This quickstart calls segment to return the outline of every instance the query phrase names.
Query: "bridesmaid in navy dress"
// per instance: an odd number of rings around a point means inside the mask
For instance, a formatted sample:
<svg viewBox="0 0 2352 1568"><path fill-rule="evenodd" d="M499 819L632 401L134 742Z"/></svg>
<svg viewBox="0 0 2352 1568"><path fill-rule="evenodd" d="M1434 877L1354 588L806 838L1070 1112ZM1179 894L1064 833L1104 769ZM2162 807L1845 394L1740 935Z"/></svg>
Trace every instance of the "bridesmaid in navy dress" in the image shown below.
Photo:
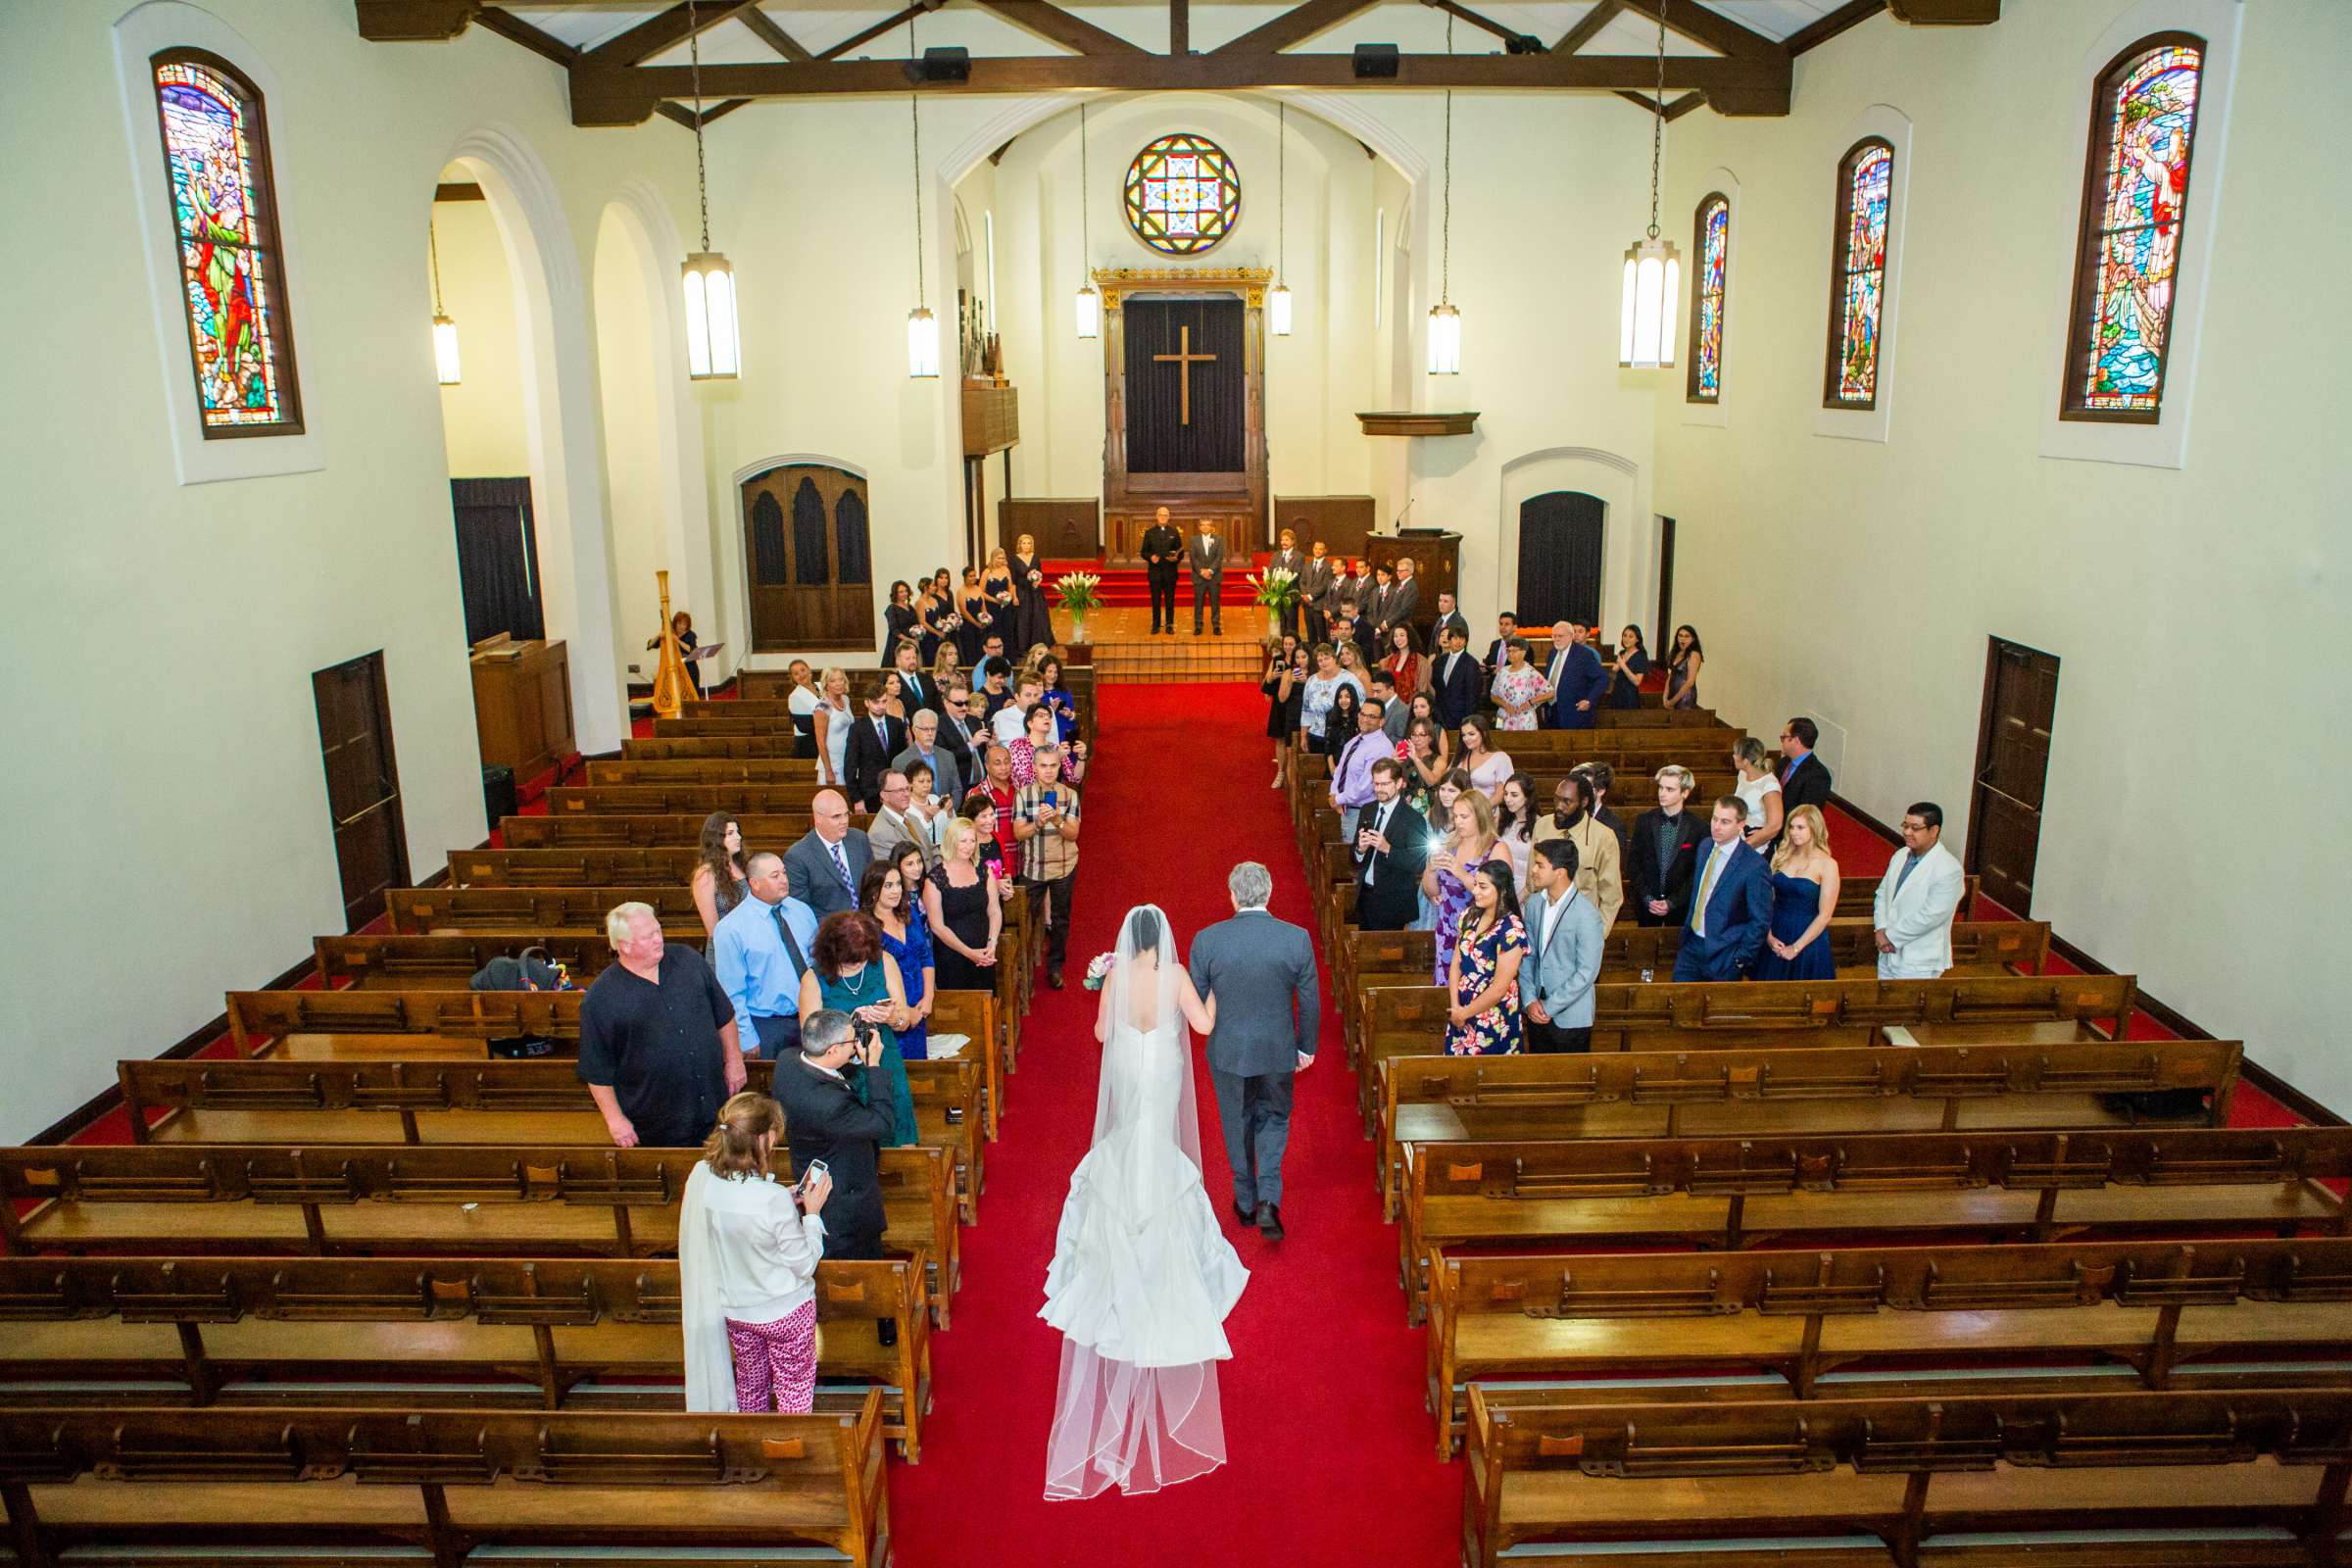
<svg viewBox="0 0 2352 1568"><path fill-rule="evenodd" d="M1817 807L1802 806L1789 812L1784 839L1772 861L1773 910L1766 952L1760 956L1753 974L1759 980L1831 979L1836 973L1828 928L1838 903L1840 877L1838 865L1829 853L1826 822Z"/></svg>

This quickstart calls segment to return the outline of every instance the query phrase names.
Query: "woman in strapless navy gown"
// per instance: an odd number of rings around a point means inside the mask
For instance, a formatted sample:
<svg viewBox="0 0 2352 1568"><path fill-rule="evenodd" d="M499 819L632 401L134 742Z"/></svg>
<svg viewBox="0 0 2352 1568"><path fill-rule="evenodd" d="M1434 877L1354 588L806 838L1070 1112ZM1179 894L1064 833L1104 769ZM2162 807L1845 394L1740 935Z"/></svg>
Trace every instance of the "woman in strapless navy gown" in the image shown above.
<svg viewBox="0 0 2352 1568"><path fill-rule="evenodd" d="M1838 865L1829 853L1826 822L1818 808L1803 805L1789 813L1783 841L1772 861L1773 912L1766 950L1752 971L1759 980L1831 979L1836 973L1828 928L1838 903L1840 877Z"/></svg>

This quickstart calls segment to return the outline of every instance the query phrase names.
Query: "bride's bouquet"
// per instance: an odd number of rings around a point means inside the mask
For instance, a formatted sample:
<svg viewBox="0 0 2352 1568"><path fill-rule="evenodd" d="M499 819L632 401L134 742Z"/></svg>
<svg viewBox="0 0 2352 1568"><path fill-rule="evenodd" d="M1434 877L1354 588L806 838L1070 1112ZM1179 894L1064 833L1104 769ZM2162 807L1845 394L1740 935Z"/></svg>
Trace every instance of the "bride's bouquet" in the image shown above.
<svg viewBox="0 0 2352 1568"><path fill-rule="evenodd" d="M1114 965L1115 956L1111 952L1099 955L1089 963L1082 981L1083 988L1091 992L1100 991L1105 983Z"/></svg>

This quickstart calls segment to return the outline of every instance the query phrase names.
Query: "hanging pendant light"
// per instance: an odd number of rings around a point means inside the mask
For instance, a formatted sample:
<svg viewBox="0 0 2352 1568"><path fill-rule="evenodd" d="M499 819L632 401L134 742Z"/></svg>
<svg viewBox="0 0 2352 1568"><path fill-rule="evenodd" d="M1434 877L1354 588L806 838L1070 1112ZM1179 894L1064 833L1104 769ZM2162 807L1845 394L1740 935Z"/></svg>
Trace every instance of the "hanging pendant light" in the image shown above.
<svg viewBox="0 0 2352 1568"><path fill-rule="evenodd" d="M918 306L908 314L906 324L907 371L910 378L937 378L941 372L941 347L937 321L927 306L923 246L923 200L919 130L919 92L909 92L914 198L915 253ZM914 24L909 18L909 60L915 59Z"/></svg>
<svg viewBox="0 0 2352 1568"><path fill-rule="evenodd" d="M1286 282L1287 261L1287 103L1278 103L1278 259L1275 284L1268 296L1268 322L1272 335L1288 337L1292 332L1292 296Z"/></svg>
<svg viewBox="0 0 2352 1568"><path fill-rule="evenodd" d="M1676 318L1680 288L1680 258L1672 243L1662 238L1659 224L1660 172L1665 106L1665 0L1659 0L1656 95L1653 105L1653 140L1649 221L1646 237L1625 252L1621 299L1620 367L1646 369L1673 367L1676 359Z"/></svg>
<svg viewBox="0 0 2352 1568"><path fill-rule="evenodd" d="M461 382L461 362L456 322L444 313L437 258L437 226L428 220L428 246L430 253L434 302L432 324L433 343L439 385L455 385Z"/></svg>
<svg viewBox="0 0 2352 1568"><path fill-rule="evenodd" d="M740 371L740 350L738 299L730 262L710 246L696 0L687 0L694 107L694 127L701 220L701 249L684 260L682 273L689 375L694 380L738 378Z"/></svg>
<svg viewBox="0 0 2352 1568"><path fill-rule="evenodd" d="M1089 168L1085 103L1080 104L1081 155L1081 270L1082 285L1075 295L1074 314L1076 334L1079 339L1096 339L1100 335L1102 317L1101 295L1091 282L1090 242L1091 238Z"/></svg>
<svg viewBox="0 0 2352 1568"><path fill-rule="evenodd" d="M1461 317L1449 300L1451 96L1450 88L1445 95L1441 301L1429 314L1427 336L1428 373L1435 375L1459 374L1461 360ZM1446 53L1452 55L1452 13L1447 13Z"/></svg>

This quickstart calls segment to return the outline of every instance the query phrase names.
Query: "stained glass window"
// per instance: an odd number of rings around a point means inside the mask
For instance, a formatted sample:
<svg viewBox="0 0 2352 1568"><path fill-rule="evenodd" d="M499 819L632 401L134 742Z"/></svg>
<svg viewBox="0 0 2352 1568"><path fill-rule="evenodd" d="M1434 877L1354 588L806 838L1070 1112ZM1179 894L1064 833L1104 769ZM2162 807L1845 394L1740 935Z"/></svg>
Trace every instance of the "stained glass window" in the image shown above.
<svg viewBox="0 0 2352 1568"><path fill-rule="evenodd" d="M1874 138L1856 144L1839 165L1838 223L1834 235L1829 358L1825 372L1825 407L1868 410L1875 407L1881 350L1887 233L1894 153L1888 142Z"/></svg>
<svg viewBox="0 0 2352 1568"><path fill-rule="evenodd" d="M2203 41L2187 35L2162 35L2133 44L2103 76L2094 100L2064 413L2069 416L2152 422L2160 412L2203 58Z"/></svg>
<svg viewBox="0 0 2352 1568"><path fill-rule="evenodd" d="M1128 223L1145 245L1170 256L1200 255L1226 238L1238 220L1241 201L1240 177L1228 156L1209 139L1193 133L1176 133L1152 141L1135 158L1126 174L1124 206Z"/></svg>
<svg viewBox="0 0 2352 1568"><path fill-rule="evenodd" d="M274 213L263 101L258 90L225 62L197 50L172 50L152 60L162 143L173 211L174 236L201 422L206 437L299 433L303 428L286 318L281 253Z"/></svg>
<svg viewBox="0 0 2352 1568"><path fill-rule="evenodd" d="M1713 404L1720 400L1728 269L1729 201L1722 193L1710 193L1699 202L1694 218L1693 255L1696 261L1693 275L1687 402Z"/></svg>

